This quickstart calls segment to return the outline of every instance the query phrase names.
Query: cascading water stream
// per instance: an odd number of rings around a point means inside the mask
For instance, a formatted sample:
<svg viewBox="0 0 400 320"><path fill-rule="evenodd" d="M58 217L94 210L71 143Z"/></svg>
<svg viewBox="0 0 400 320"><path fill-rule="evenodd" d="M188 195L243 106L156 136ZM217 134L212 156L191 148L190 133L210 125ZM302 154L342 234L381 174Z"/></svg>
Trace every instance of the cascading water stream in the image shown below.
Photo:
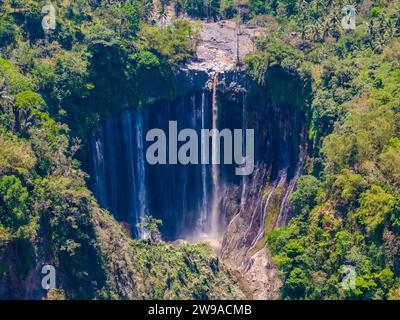
<svg viewBox="0 0 400 320"><path fill-rule="evenodd" d="M294 176L289 183L282 201L280 208L278 217L276 222L276 226L283 226L287 224L288 216L290 209L290 204L289 197L293 192L296 186L298 180L301 174L302 170L305 160L305 154L303 150L302 146L300 146L299 159Z"/></svg>
<svg viewBox="0 0 400 320"><path fill-rule="evenodd" d="M201 212L199 220L199 228L201 233L204 233L209 209L208 203L207 176L207 166L205 156L205 143L201 143L201 174L202 190L203 198ZM206 128L206 94L203 89L201 96L201 129ZM205 140L204 133L200 139L204 142Z"/></svg>
<svg viewBox="0 0 400 320"><path fill-rule="evenodd" d="M286 180L287 176L287 171L285 170L281 170L278 175L278 178L274 181L276 182L272 183L271 187L262 210L262 217L257 237L254 240L251 246L248 251L251 252L253 248L257 245L258 241L262 239L264 237L265 229L266 218L268 209L277 189L277 188L282 187Z"/></svg>
<svg viewBox="0 0 400 320"><path fill-rule="evenodd" d="M245 95L243 95L242 99L242 148L243 152L245 150L246 142L246 137L247 121L246 108L245 99ZM243 175L245 176L242 176L242 183L241 200L240 205L242 211L245 202L245 198L247 183L247 176Z"/></svg>
<svg viewBox="0 0 400 320"><path fill-rule="evenodd" d="M246 201L246 197L247 185L248 177L244 175L242 177L241 188L240 205L240 209L238 213L232 218L227 227L234 222L236 218L238 218L244 209L244 208ZM242 99L242 151L246 150L245 149L246 144L246 140L247 118L247 114L245 100L245 94L243 94Z"/></svg>
<svg viewBox="0 0 400 320"><path fill-rule="evenodd" d="M136 183L138 177L140 180L140 176L136 177L136 173L139 173L135 166L135 165L140 163L140 159L137 163L133 160L135 159L133 147L134 145L133 126L133 122L134 120L131 113L125 111L122 116L123 138L123 142L126 147L127 145L127 168L128 184L132 191L131 193L132 197L131 201L135 204L141 202L138 202L138 197L142 196L137 192ZM128 223L132 226L137 226L140 221L141 217L143 216L141 212L139 213L136 211L141 210L142 206L136 206L132 205L129 205L127 210L128 218ZM139 229L138 237L141 237L142 235ZM137 126L136 122L134 126ZM140 181L139 186L140 188Z"/></svg>
<svg viewBox="0 0 400 320"><path fill-rule="evenodd" d="M211 223L210 234L212 238L219 238L220 229L219 227L220 205L221 198L220 193L219 168L219 154L217 138L218 120L218 106L217 95L218 75L216 72L213 76L213 86L212 109L212 165L211 170L212 174L213 196L211 210L211 217L210 221Z"/></svg>
<svg viewBox="0 0 400 320"><path fill-rule="evenodd" d="M92 150L93 176L93 190L95 195L99 200L100 205L107 209L119 219L128 222L135 237L143 237L143 231L137 228L138 224L144 216L148 214L147 205L147 195L144 147L144 110L139 108L134 111L125 111L119 116L106 119L99 129L97 134L91 141Z"/></svg>
<svg viewBox="0 0 400 320"><path fill-rule="evenodd" d="M103 150L102 142L104 139L102 130L99 130L98 134L94 138L91 142L91 146L93 151L92 154L92 158L93 164L95 168L94 173L95 191L94 191L97 196L99 202L102 207L106 207L107 199L107 195L105 187L105 168Z"/></svg>
<svg viewBox="0 0 400 320"><path fill-rule="evenodd" d="M138 115L136 118L136 139L138 154L137 168L138 184L138 188L139 220L143 218L147 213L148 215L147 208L147 191L145 177L145 168L144 141L144 112L140 107L138 111ZM138 230L140 238L144 236L143 230Z"/></svg>

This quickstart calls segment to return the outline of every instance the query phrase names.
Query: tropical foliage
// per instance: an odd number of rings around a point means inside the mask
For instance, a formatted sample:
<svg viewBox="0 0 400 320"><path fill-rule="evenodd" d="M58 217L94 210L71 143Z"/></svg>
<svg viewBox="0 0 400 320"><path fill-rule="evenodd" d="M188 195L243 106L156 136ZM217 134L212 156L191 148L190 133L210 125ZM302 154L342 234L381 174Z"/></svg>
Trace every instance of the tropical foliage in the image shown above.
<svg viewBox="0 0 400 320"><path fill-rule="evenodd" d="M265 245L272 252L283 281L281 297L287 299L398 299L400 295L400 54L400 9L396 1L354 1L357 14L355 31L341 28L341 8L348 3L341 0L240 0L180 0L52 1L57 8L57 29L46 33L41 26L41 8L48 1L2 0L0 7L0 286L5 278L13 280L13 288L23 288L31 271L48 262L55 264L62 273L62 291L50 293L48 298L244 298L230 273L207 245L166 244L161 241L157 226L160 222L147 216L141 226L150 235L148 240L131 240L110 216L99 207L86 185L86 177L77 159L85 159L86 138L101 118L119 112L126 106L141 106L150 97L172 97L177 89L173 86L174 73L181 64L194 57L198 28L186 19L177 19L168 24L158 22L165 19L170 5L178 12L205 19L235 18L237 22L254 24L266 30L255 42L256 51L246 58L245 71L252 82L269 91L275 100L281 99L274 76L278 69L289 89L292 82L303 90L304 98L290 97L306 115L309 147L305 173L291 197L292 219L287 226L268 232ZM343 266L355 267L355 287L342 286ZM32 297L32 293L15 290L12 297ZM45 292L37 292L33 297L42 298Z"/></svg>

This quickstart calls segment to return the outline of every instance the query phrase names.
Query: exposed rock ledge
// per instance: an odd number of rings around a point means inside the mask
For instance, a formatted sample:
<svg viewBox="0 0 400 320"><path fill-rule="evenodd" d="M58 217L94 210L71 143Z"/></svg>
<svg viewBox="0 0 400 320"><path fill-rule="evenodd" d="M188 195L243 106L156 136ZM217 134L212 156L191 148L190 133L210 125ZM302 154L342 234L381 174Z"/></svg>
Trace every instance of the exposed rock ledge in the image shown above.
<svg viewBox="0 0 400 320"><path fill-rule="evenodd" d="M183 94L204 89L211 74L218 73L219 85L220 89L228 88L232 89L233 86L237 86L239 82L242 83L245 78L244 74L240 71L240 65L244 60L245 56L254 50L253 39L261 34L262 28L249 25L241 25L239 30L234 20L222 20L217 22L209 22L203 21L201 24L201 29L196 52L196 58L183 65L176 76L175 83L179 94Z"/></svg>
<svg viewBox="0 0 400 320"><path fill-rule="evenodd" d="M221 73L235 69L238 63L243 61L245 56L254 50L253 39L261 33L261 29L250 25L241 25L239 28L234 20L223 20L216 22L202 22L202 27L196 53L197 59L189 63L186 67L190 70L200 70L210 72L216 72Z"/></svg>

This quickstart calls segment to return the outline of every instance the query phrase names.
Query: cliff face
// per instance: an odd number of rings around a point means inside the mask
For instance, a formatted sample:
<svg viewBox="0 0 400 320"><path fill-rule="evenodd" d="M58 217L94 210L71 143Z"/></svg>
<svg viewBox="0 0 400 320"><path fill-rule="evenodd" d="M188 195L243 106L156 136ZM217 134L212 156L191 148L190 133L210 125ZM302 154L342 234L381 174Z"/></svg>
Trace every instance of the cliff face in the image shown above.
<svg viewBox="0 0 400 320"><path fill-rule="evenodd" d="M303 107L306 97L301 86L295 80L277 68L270 75L267 86L259 86L248 82L243 106L243 118L248 128L254 128L256 133L256 169L250 177L245 177L239 182L228 184L225 194L237 194L237 198L225 197L224 204L229 221L222 242L221 257L229 264L236 268L248 284L247 293L256 299L270 299L277 298L281 284L278 273L275 267L270 254L265 247L265 234L278 226L285 225L289 217L290 207L288 199L294 188L299 177L304 164L306 152L305 127L305 115ZM282 100L281 92L291 92L291 98Z"/></svg>

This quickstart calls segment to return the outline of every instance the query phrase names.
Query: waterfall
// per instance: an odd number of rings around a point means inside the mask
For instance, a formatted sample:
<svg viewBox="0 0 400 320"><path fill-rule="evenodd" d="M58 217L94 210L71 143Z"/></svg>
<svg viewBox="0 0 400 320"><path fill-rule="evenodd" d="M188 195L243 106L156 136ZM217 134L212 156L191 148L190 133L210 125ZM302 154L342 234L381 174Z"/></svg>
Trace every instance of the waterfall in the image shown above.
<svg viewBox="0 0 400 320"><path fill-rule="evenodd" d="M173 240L181 238L197 240L206 239L219 242L224 231L229 230L233 233L224 241L228 247L240 247L253 248L263 239L267 210L279 190L279 197L283 202L279 211L277 225L286 223L289 210L289 196L293 191L303 163L299 159L293 144L299 141L297 128L290 124L291 115L288 109L268 108L259 108L240 91L240 99L230 100L217 94L220 74L212 74L203 91L196 91L172 101L161 101L141 107L136 107L103 120L100 124L96 134L90 139L91 187L101 206L115 216L118 221L128 222L135 237L144 237L143 230L138 230L137 225L145 214L162 220L161 231L165 240ZM211 163L205 158L208 146L203 142L199 146L201 156L201 164L163 164L151 165L146 161L145 154L147 148L151 143L146 141L146 132L154 128L162 129L168 136L169 121L177 121L178 131L185 128L193 128L199 135L202 129L211 129ZM255 128L255 156L256 168L251 176L236 176L232 165L220 165L219 137L215 134L220 127L231 129L242 128L242 150L245 150L246 141L245 130L249 128ZM298 162L297 170L292 170ZM282 182L286 184L278 189ZM295 139L290 137L296 133ZM206 136L201 136L202 142Z"/></svg>
<svg viewBox="0 0 400 320"><path fill-rule="evenodd" d="M131 198L131 202L127 209L128 218L127 219L128 223L132 226L136 226L139 222L142 215L137 211L140 210L140 206L135 206L138 202L138 198L139 194L136 187L136 180L137 182L135 171L137 172L137 169L135 167L136 161L135 163L134 146L134 142L132 118L132 114L128 112L124 112L122 116L122 124L123 142L127 149L126 155L127 159L127 170L128 186L130 189ZM141 236L138 233L137 236ZM135 125L136 128L136 122Z"/></svg>
<svg viewBox="0 0 400 320"><path fill-rule="evenodd" d="M144 112L140 107L137 111L138 114L136 118L136 140L138 153L137 168L137 174L138 178L137 181L138 188L138 192L137 192L139 200L137 204L139 209L139 213L138 215L139 219L143 218L147 213L147 193L145 177L145 166L144 143ZM139 230L139 236L144 237L143 230Z"/></svg>
<svg viewBox="0 0 400 320"><path fill-rule="evenodd" d="M211 237L218 238L220 230L219 228L220 206L220 202L221 198L220 193L219 168L219 154L217 138L218 122L218 106L217 95L218 75L216 72L213 76L213 85L212 108L212 163L211 170L212 174L213 196L211 210L211 220L210 218L211 226L210 230L211 232Z"/></svg>
<svg viewBox="0 0 400 320"><path fill-rule="evenodd" d="M201 212L199 220L199 226L200 232L205 232L205 224L207 220L208 212L208 199L207 172L207 168L205 156L205 143L201 143L201 157L202 155L201 164L201 172L202 194L203 198ZM204 89L201 94L201 129L206 129L206 94ZM203 142L206 137L202 136L201 138Z"/></svg>
<svg viewBox="0 0 400 320"><path fill-rule="evenodd" d="M132 232L137 238L143 236L143 232L137 229L137 226L143 216L148 214L147 207L147 188L145 178L144 133L144 111L140 108L134 111L125 111L119 116L106 119L101 125L96 135L91 139L92 159L93 191L99 202L102 207L108 209L119 220L127 221L131 227Z"/></svg>
<svg viewBox="0 0 400 320"><path fill-rule="evenodd" d="M250 195L249 196L255 199L249 204L247 210L252 214L250 215L251 219L247 231L245 234L245 239L249 238L250 232L254 229L253 225L257 219L257 215L259 214L260 210L262 210L263 206L262 204L265 199L263 194L263 190L265 186L261 185L261 186L257 183L252 183L252 190L249 190ZM263 184L265 183L267 172L260 166L256 171L254 177L254 181L259 181Z"/></svg>
<svg viewBox="0 0 400 320"><path fill-rule="evenodd" d="M278 177L272 184L270 188L270 190L267 196L262 195L264 196L262 197L266 199L261 214L262 214L261 221L258 232L256 237L252 243L248 251L251 252L253 248L257 245L258 241L262 239L263 238L265 233L265 229L266 217L269 206L277 189L277 188L281 187L285 184L287 176L286 170L281 170L278 175Z"/></svg>
<svg viewBox="0 0 400 320"><path fill-rule="evenodd" d="M195 238L195 235L209 235L211 223L211 206L214 183L220 184L218 175L211 178L211 165L204 162L199 165L193 164L185 165L179 164L151 165L146 161L146 150L150 143L146 141L146 134L149 129L158 128L168 134L169 121L177 121L179 130L186 128L194 128L199 134L202 128L211 130L212 122L212 116L211 94L206 89L202 92L195 92L171 102L161 101L154 104L127 110L118 115L103 120L99 125L97 133L90 140L91 156L91 165L89 169L92 177L90 185L101 206L115 216L117 220L129 223L132 233L137 239L144 236L143 231L137 228L138 223L144 215L150 215L163 221L161 228L164 239L171 240L178 238ZM216 218L220 217L217 211Z"/></svg>
<svg viewBox="0 0 400 320"><path fill-rule="evenodd" d="M92 160L95 168L94 173L95 188L94 193L98 200L101 206L105 207L107 202L107 195L105 187L105 168L103 152L103 148L102 141L104 141L102 129L101 131L100 129L96 136L91 141L91 146L93 151L92 154Z"/></svg>
<svg viewBox="0 0 400 320"><path fill-rule="evenodd" d="M120 204L119 197L118 186L119 169L118 164L119 160L117 157L117 144L120 140L120 130L114 130L115 127L119 128L119 119L115 118L111 118L106 120L104 131L104 143L106 151L104 155L105 157L105 162L111 164L106 167L106 188L108 196L107 197L107 207L113 212L121 212L121 209L117 206Z"/></svg>
<svg viewBox="0 0 400 320"><path fill-rule="evenodd" d="M242 149L243 153L245 151L246 141L247 118L246 111L245 96L243 93L242 102ZM247 184L247 176L243 175L242 178L242 184L241 199L240 204L242 209L244 205L245 201L245 197Z"/></svg>
<svg viewBox="0 0 400 320"><path fill-rule="evenodd" d="M305 154L302 146L300 146L299 159L297 164L295 173L289 184L287 188L281 204L279 214L277 219L276 226L283 226L287 224L289 211L290 211L290 204L289 197L293 192L296 186L298 180L302 172L305 160Z"/></svg>

